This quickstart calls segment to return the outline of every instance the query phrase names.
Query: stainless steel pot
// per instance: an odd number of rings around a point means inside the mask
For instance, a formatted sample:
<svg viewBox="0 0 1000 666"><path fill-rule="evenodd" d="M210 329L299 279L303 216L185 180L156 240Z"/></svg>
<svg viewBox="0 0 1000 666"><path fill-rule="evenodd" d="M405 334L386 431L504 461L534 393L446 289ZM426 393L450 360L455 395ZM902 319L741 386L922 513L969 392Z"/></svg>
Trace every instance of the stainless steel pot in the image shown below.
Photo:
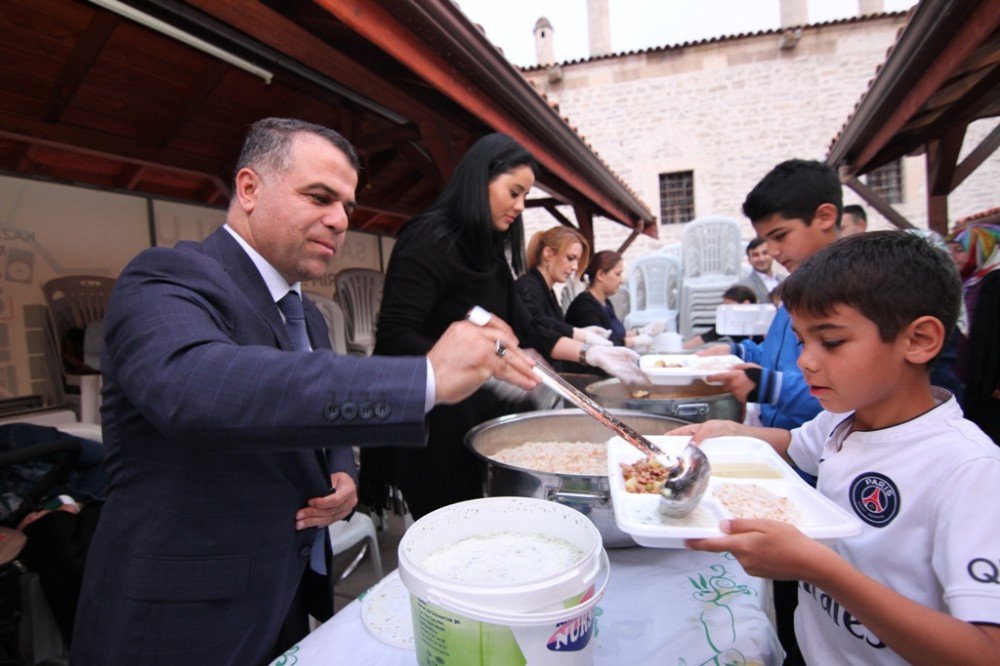
<svg viewBox="0 0 1000 666"><path fill-rule="evenodd" d="M490 459L489 455L505 448L529 441L565 441L604 442L614 435L593 418L577 409L556 409L509 415L482 423L468 432L465 438L466 446L483 462L485 495L533 497L555 501L578 510L589 517L601 533L605 547L634 546L634 540L616 527L608 477L604 475L555 474L513 466ZM616 416L645 435L663 435L666 431L685 424L682 420L632 411L614 410Z"/></svg>
<svg viewBox="0 0 1000 666"><path fill-rule="evenodd" d="M641 397L634 397L618 379L607 379L590 384L583 391L604 407L633 410L696 422L701 422L711 419L719 419L739 421L742 416L742 406L732 393L726 392L720 387L698 382L685 386L653 386L648 394Z"/></svg>

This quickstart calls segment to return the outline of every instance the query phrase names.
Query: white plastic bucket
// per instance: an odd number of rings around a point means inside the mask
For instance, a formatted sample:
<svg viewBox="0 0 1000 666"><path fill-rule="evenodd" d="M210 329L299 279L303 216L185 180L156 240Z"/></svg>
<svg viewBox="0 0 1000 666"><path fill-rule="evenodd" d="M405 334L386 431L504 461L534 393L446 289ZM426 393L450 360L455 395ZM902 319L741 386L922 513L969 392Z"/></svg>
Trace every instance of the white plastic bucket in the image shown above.
<svg viewBox="0 0 1000 666"><path fill-rule="evenodd" d="M607 584L609 565L598 529L582 514L561 504L533 498L513 497L493 497L452 504L417 520L405 533L399 547L399 575L410 593L417 661L422 666L476 666L537 665L581 666L593 664L594 610ZM581 549L583 556L566 569L539 578L511 584L457 582L422 570L421 563L433 552L465 538L502 532L531 533L562 539Z"/></svg>

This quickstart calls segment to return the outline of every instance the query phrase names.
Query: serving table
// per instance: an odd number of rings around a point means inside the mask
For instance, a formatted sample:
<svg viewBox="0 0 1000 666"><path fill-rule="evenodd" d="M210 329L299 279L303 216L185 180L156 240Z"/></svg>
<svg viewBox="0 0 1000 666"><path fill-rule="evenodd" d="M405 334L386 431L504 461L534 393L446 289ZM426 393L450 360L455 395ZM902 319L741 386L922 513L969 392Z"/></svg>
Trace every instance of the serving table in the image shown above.
<svg viewBox="0 0 1000 666"><path fill-rule="evenodd" d="M769 618L771 601L769 581L749 576L730 555L681 550L633 547L607 550L612 565L606 594L597 607L594 664L781 664L784 654ZM371 634L362 621L362 599L352 602L273 663L278 666L316 666L334 663L379 666L411 666L417 662L414 651L388 645Z"/></svg>

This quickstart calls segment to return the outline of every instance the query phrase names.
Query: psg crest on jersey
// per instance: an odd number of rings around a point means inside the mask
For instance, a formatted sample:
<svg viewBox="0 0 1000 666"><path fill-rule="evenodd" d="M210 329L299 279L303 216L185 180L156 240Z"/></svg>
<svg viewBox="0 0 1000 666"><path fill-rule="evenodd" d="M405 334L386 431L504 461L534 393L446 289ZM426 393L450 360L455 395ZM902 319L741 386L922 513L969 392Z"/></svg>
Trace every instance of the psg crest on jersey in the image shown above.
<svg viewBox="0 0 1000 666"><path fill-rule="evenodd" d="M889 524L899 512L900 504L900 499L897 487L892 480L881 474L873 472L867 472L860 475L853 480L850 487L850 494L851 504L856 514L869 525L880 528Z"/></svg>

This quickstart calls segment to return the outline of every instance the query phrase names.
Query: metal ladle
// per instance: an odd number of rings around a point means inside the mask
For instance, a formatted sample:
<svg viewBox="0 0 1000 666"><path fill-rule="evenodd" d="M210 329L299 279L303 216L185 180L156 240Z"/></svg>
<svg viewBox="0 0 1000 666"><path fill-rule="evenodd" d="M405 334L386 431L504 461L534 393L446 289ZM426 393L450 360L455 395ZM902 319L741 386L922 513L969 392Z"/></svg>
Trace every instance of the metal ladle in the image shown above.
<svg viewBox="0 0 1000 666"><path fill-rule="evenodd" d="M575 405L650 458L654 458L668 470L668 475L661 490L660 512L670 517L683 517L694 510L705 492L711 472L709 461L700 448L688 443L676 458L664 451L633 428L615 417L585 394L561 377L552 369L538 363L532 369L544 384ZM468 313L467 319L476 325L484 326L491 316L488 312L477 306ZM511 352L498 339L496 353L500 358Z"/></svg>

